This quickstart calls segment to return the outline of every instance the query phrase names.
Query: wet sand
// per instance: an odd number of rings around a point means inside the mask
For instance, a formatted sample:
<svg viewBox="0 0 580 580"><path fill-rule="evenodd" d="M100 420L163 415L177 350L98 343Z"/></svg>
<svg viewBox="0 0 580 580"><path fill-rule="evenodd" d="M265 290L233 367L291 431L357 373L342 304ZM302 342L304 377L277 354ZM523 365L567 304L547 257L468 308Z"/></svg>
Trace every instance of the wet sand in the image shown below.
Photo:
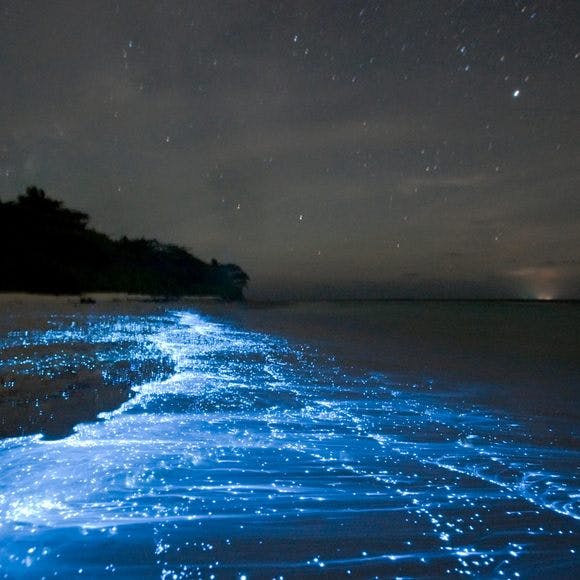
<svg viewBox="0 0 580 580"><path fill-rule="evenodd" d="M40 433L49 438L59 438L70 434L78 423L95 421L101 412L115 409L130 397L132 387L152 379L167 376L172 369L171 363L164 359L158 360L153 352L148 358L146 349L140 348L138 335L120 337L126 345L132 342L134 348L118 349L119 344L109 337L92 334L90 328L100 320L107 326L107 319L113 320L119 316L153 317L163 312L165 305L142 301L143 297L136 298L117 294L95 296L97 303L81 304L78 296L39 296L22 294L0 295L0 438Z"/></svg>

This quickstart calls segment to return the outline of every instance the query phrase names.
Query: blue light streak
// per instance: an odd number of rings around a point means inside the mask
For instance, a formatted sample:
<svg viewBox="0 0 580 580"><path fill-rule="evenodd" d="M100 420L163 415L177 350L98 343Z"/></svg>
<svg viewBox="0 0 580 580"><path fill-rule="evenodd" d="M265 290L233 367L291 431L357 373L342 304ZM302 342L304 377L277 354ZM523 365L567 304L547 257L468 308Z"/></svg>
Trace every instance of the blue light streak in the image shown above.
<svg viewBox="0 0 580 580"><path fill-rule="evenodd" d="M118 356L171 360L172 375L137 386L133 397L114 411L102 414L100 422L79 425L73 435L56 441L33 436L0 440L0 574L8 577L62 575L182 578L202 576L273 577L327 573L336 575L429 576L448 574L518 577L542 564L572 569L579 528L578 451L538 441L529 426L478 408L455 407L433 392L396 384L381 374L352 376L311 349L293 346L279 338L248 332L188 311L155 318L124 317L75 320L45 331L11 334L0 344L9 364L23 372L54 372L83 361L95 367ZM68 343L106 345L97 359L82 356L72 348L53 355L54 347L41 355L41 346ZM14 348L27 339L32 355L23 356Z"/></svg>

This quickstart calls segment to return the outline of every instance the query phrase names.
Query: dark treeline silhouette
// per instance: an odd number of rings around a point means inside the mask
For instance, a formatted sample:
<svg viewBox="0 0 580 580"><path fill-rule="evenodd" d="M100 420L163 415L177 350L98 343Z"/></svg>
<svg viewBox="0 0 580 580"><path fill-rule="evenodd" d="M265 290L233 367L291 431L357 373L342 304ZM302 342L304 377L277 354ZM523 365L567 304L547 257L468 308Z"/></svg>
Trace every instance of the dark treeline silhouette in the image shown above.
<svg viewBox="0 0 580 580"><path fill-rule="evenodd" d="M30 187L14 202L0 202L0 291L24 291L38 293L67 294L89 292L123 292L164 296L197 295L216 295L228 299L243 299L243 290L249 279L241 268L233 264L220 264L214 260L209 264L195 257L181 247L145 239L130 240L125 237L117 241L88 227L89 215L63 207L62 202L49 198L42 189Z"/></svg>

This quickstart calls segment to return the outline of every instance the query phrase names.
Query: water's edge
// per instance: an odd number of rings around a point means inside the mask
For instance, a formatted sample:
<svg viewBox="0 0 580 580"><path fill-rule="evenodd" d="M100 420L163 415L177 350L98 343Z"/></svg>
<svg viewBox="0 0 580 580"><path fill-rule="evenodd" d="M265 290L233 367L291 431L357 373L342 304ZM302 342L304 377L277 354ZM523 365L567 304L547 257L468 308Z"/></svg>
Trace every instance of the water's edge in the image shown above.
<svg viewBox="0 0 580 580"><path fill-rule="evenodd" d="M135 387L135 395L117 409L101 414L101 422L78 425L73 435L53 441L33 436L0 440L0 573L38 578L51 572L131 577L266 576L302 577L309 574L439 576L445 573L508 577L535 576L540 568L555 576L573 575L579 526L577 470L580 454L545 431L543 424L520 422L432 391L429 384L402 384L381 373L371 375L348 372L312 348L296 346L274 336L250 331L192 311L175 311L145 322L137 316L104 318L92 327L93 335L133 353L125 338L146 337L146 357L171 360L172 373ZM44 334L54 338L54 328Z"/></svg>

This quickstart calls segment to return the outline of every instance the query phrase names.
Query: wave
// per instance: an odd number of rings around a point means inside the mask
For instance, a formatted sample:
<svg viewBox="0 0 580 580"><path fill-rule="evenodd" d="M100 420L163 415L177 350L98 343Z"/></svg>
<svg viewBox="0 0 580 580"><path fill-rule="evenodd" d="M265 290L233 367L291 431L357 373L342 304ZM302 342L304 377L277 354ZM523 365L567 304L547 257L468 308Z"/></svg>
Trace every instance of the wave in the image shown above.
<svg viewBox="0 0 580 580"><path fill-rule="evenodd" d="M457 402L452 405L436 393L392 381L386 376L348 373L310 348L292 345L278 337L249 332L192 312L173 312L147 336L149 355L172 360L172 375L134 387L133 396L114 411L101 414L99 422L79 425L70 437L50 441L34 435L0 441L0 572L38 577L54 569L99 575L115 571L125 576L189 576L222 572L244 575L331 573L430 576L448 573L499 575L531 574L539 564L572 570L580 515L576 469L580 458L577 450L538 442L529 426L517 424L511 418ZM128 328L139 328L131 318L123 318L113 328L125 338Z"/></svg>

